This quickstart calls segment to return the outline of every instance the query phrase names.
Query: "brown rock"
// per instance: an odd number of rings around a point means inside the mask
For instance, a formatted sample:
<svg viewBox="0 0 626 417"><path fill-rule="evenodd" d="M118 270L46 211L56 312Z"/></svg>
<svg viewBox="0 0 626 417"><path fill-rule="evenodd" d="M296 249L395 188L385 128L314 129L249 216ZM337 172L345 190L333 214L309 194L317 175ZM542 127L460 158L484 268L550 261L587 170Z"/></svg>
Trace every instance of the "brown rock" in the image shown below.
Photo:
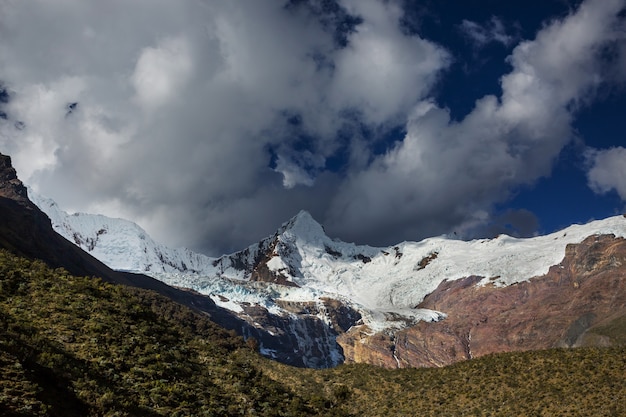
<svg viewBox="0 0 626 417"><path fill-rule="evenodd" d="M477 286L482 277L470 277L453 281L445 281L418 306L444 312L449 316L444 320L436 323L422 322L389 336L382 337L378 335L366 336L353 330L337 339L344 349L346 361L374 363L389 367L441 366L463 360L498 352L518 351L586 345L607 346L617 342L610 337L591 334L594 328L606 322L626 315L626 240L609 236L591 236L578 245L567 245L565 259L558 265L552 266L547 275L506 287L497 287L493 285Z"/></svg>
<svg viewBox="0 0 626 417"><path fill-rule="evenodd" d="M24 203L30 203L27 194L27 190L23 183L18 179L16 171L13 167L11 162L11 158L8 156L0 154L0 196Z"/></svg>
<svg viewBox="0 0 626 417"><path fill-rule="evenodd" d="M353 327L350 331L337 337L337 342L343 349L345 363L367 363L388 368L392 368L397 367L397 362L394 356L394 350L395 344L391 336L383 333L378 333L374 334L368 326L362 325Z"/></svg>

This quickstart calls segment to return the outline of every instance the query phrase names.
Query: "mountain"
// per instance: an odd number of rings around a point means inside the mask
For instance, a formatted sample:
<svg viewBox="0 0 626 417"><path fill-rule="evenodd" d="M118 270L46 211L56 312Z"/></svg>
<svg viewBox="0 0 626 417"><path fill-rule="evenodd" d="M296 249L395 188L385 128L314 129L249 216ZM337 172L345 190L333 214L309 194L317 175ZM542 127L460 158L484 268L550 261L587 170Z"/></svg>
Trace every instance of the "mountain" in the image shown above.
<svg viewBox="0 0 626 417"><path fill-rule="evenodd" d="M217 323L247 338L253 338L259 342L262 353L281 362L297 366L318 368L335 366L344 361L341 349L335 340L338 333L335 327L345 330L357 319L350 319L359 314L333 299L317 299L306 294L303 298L307 300L304 304L276 300L282 292L284 286L261 283L255 286L253 281L259 279L255 267L257 260L261 260L271 243L271 239L267 239L239 253L219 258L212 258L194 253L187 249L171 249L152 240L142 228L130 221L83 213L69 214L61 210L54 201L40 196L30 190L30 198L50 217L55 231L65 238L115 270L149 275L166 284L169 292L178 291L189 297L205 296L194 301L192 305L201 305ZM169 297L178 300L182 297L173 297ZM212 305L206 306L207 301Z"/></svg>
<svg viewBox="0 0 626 417"><path fill-rule="evenodd" d="M144 274L112 269L76 245L54 231L50 218L29 200L28 190L18 178L15 170L12 166L10 157L0 154L0 249L5 249L14 254L29 259L40 259L52 268L62 267L75 276L93 276L101 278L107 282L154 291L176 302L189 307L206 315L222 327L259 340L270 340L274 343L284 345L289 353L281 357L284 362L304 366L303 362L294 352L295 337L278 338L262 327L250 324L229 310L219 307L209 297L187 289L176 288ZM121 230L126 230L129 222L122 222ZM128 234L123 238L118 237L118 242L123 242ZM299 324L307 324L303 320ZM135 253L129 249L129 253Z"/></svg>
<svg viewBox="0 0 626 417"><path fill-rule="evenodd" d="M177 272L197 274L202 272L202 268L210 263L210 258L183 248L177 249L171 249L152 240L145 231L135 223L121 219L114 219L99 215L77 213L70 215L60 209L56 202L38 195L32 189L28 189L28 194L30 198L51 220L53 227L56 232L106 264L111 268L120 271L147 272L156 273L170 273Z"/></svg>
<svg viewBox="0 0 626 417"><path fill-rule="evenodd" d="M0 213L0 246L7 249L16 254L30 258L38 258L44 260L53 267L63 266L71 272L77 275L98 275L109 281L124 281L124 277L72 245L68 245L66 241L53 231L49 219L29 200L26 188L17 177L16 170L12 167L10 158L0 154Z"/></svg>
<svg viewBox="0 0 626 417"><path fill-rule="evenodd" d="M455 350L454 344L438 337L413 339L415 329L444 337L452 336L466 325L481 326L465 336L472 358L482 355L484 331L492 323L504 322L500 330L542 323L538 330L544 336L568 326L565 341L621 346L604 348L557 349L489 355L440 369L414 369L389 370L366 365L346 365L327 370L299 369L261 358L250 349L257 344L251 339L244 341L214 324L228 314L199 293L172 288L150 277L113 271L52 231L50 220L31 203L8 158L0 155L0 408L2 416L215 415L303 416L308 415L346 416L481 415L488 411L495 415L625 415L626 380L622 377L626 342L626 321L623 316L623 239L608 235L591 236L567 247L564 261L551 268L543 286L535 286L532 279L511 285L475 285L481 278L473 277L441 282L435 291L425 296L422 308L448 311L447 318L436 322L423 321L377 333L356 325L336 338L358 335L370 362L384 365L392 344L403 366L403 347L424 347L412 360ZM278 277L272 257L282 256L305 271L306 256L287 255L289 239L327 243L324 232L304 212L271 237L248 250L212 261L228 270L262 278L285 280L284 284L246 281L250 289L299 288L283 271ZM332 300L283 302L275 296L276 305L295 310L305 305L309 315L316 317L315 308L330 305L326 312L334 329L354 320ZM262 331L231 315L240 332L258 332L271 340L290 340L270 330ZM269 314L282 329L308 322L303 308L288 319ZM583 305L587 312L576 321L562 313L558 322L543 319L553 311L561 313ZM265 306L232 302L231 308L263 310ZM66 271L65 264L85 277L74 277ZM426 269L436 259L431 256L419 266ZM151 287L169 297L134 287ZM293 346L275 346L294 355ZM98 270L110 284L92 276ZM495 294L501 308L488 299ZM356 248L337 241L338 248ZM606 306L616 307L605 316ZM592 301L586 307L578 299ZM541 339L527 333L525 339ZM294 277L300 273L295 270L287 272ZM320 359L329 353L318 351ZM346 361L352 353L345 349ZM499 293L512 288L514 293Z"/></svg>
<svg viewBox="0 0 626 417"><path fill-rule="evenodd" d="M27 189L18 178L15 170L12 166L10 157L0 154L0 248L4 248L17 255L30 259L40 259L53 268L62 267L77 276L97 276L108 282L154 290L181 302L209 310L219 310L207 297L197 297L187 291L182 291L172 288L153 278L143 275L114 270L80 248L69 242L53 230L51 220L29 198Z"/></svg>
<svg viewBox="0 0 626 417"><path fill-rule="evenodd" d="M249 325L238 332L259 339L261 352L283 362L312 367L328 367L344 362L367 362L389 367L438 366L499 351L539 349L561 346L618 344L619 335L594 333L598 328L612 326L619 329L626 315L625 273L626 269L626 218L620 216L569 227L553 234L526 239L518 239L503 235L496 238L467 241L438 237L381 248L356 245L329 238L320 224L304 210L282 225L273 235L238 252L213 259L184 249L169 249L151 240L141 228L126 221L85 214L69 215L49 200L36 198L38 205L51 216L56 230L110 266L145 273L170 285L189 289L208 296L219 306L229 310Z"/></svg>

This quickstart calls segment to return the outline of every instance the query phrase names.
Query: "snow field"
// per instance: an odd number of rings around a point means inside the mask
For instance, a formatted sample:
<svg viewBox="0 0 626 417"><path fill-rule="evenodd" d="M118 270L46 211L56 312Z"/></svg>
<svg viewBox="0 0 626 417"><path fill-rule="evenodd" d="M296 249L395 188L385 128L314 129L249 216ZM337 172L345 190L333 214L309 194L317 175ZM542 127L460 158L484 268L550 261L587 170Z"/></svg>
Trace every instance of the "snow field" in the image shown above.
<svg viewBox="0 0 626 417"><path fill-rule="evenodd" d="M442 282L473 276L483 277L480 286L488 283L505 286L546 274L551 266L562 262L567 244L579 243L589 236L607 234L626 238L626 217L618 216L570 227L548 235L522 239L502 235L496 238L464 241L441 237L435 237L416 242L405 242L389 247L358 246L329 238L321 226L304 210L280 227L274 235L237 253L213 258L181 248L172 249L153 241L141 227L129 221L88 214L66 214L53 201L38 196L29 189L30 199L50 217L56 231L113 269L144 273L171 285L191 289L210 296L218 305L238 313L242 312L241 303L259 304L274 314L289 314L276 305L276 300L299 301L319 301L322 296L338 299L362 312L364 322L376 331L401 326L407 321L438 321L445 317L444 313L414 308ZM300 288L248 281L255 259L271 246L275 249L267 265L269 269L285 276ZM245 265L243 269L234 266Z"/></svg>

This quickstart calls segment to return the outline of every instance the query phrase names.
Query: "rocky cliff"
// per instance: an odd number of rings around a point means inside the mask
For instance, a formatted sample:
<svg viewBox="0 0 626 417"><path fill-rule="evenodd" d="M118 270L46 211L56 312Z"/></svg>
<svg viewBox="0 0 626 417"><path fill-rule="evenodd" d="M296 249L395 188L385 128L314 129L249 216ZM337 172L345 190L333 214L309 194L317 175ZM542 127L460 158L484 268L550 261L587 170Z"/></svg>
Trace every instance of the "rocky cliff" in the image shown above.
<svg viewBox="0 0 626 417"><path fill-rule="evenodd" d="M493 284L479 285L483 277L472 276L453 281L444 281L418 306L446 312L446 320L435 323L422 322L397 332L370 335L366 328L356 327L338 338L347 362L367 362L392 367L440 366L497 352L535 350L557 347L594 346L611 346L619 343L623 334L610 331L626 321L626 240L611 235L589 236L580 244L568 244L563 262L551 267L546 275L501 288Z"/></svg>

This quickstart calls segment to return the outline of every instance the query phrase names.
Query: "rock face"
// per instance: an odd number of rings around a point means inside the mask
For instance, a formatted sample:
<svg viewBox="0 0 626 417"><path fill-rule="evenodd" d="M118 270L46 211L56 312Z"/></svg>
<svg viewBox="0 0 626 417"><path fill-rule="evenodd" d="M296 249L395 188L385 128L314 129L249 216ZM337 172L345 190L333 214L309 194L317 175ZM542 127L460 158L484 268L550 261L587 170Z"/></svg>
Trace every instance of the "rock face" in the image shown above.
<svg viewBox="0 0 626 417"><path fill-rule="evenodd" d="M8 156L0 154L0 196L28 205L28 197L26 188L17 176L16 170L12 167L11 158Z"/></svg>
<svg viewBox="0 0 626 417"><path fill-rule="evenodd" d="M290 314L272 314L266 309L257 305L244 306L244 313L239 315L257 326L246 329L245 337L253 337L259 341L261 353L280 362L298 366L314 368L326 368L336 366L344 362L344 357L335 339L339 333L348 329L352 323L360 319L360 313L345 306L336 300L327 299L322 302L283 302L282 306ZM319 317L326 317L325 321Z"/></svg>
<svg viewBox="0 0 626 417"><path fill-rule="evenodd" d="M505 287L498 287L491 284L477 285L482 278L472 276L459 280L442 282L436 290L427 296L419 306L444 312L448 315L445 320L435 323L421 322L414 326L391 334L368 335L365 329L356 328L338 338L347 362L367 362L389 367L441 366L492 353L590 345L610 345L618 342L609 335L594 332L597 328L626 318L626 240L604 235L589 237L581 243L567 245L565 258L560 264L552 266L546 275Z"/></svg>

